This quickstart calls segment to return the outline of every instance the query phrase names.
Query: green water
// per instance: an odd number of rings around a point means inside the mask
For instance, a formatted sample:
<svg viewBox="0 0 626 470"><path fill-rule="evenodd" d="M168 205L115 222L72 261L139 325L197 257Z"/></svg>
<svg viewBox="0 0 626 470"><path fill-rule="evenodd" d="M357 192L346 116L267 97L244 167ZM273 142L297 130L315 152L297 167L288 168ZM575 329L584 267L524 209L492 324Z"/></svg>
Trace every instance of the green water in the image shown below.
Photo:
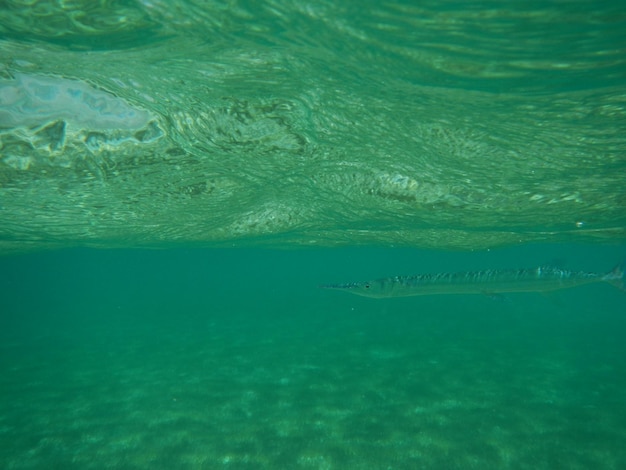
<svg viewBox="0 0 626 470"><path fill-rule="evenodd" d="M621 2L530 1L228 1L182 0L41 1L7 0L0 5L0 469L619 469L626 468L626 294L605 282L548 294L448 295L377 300L321 289L316 286L404 275L555 265L574 270L607 273L626 256L626 14Z"/></svg>
<svg viewBox="0 0 626 470"><path fill-rule="evenodd" d="M625 295L608 284L595 284L549 294L513 294L494 299L487 296L445 296L376 300L316 288L318 284L402 273L533 265L554 257L570 262L573 257L581 269L609 270L625 247L528 246L470 254L373 248L282 251L247 249L232 250L104 251L71 250L6 258L0 262L1 301L0 346L0 460L7 469L54 468L230 468L483 469L622 468L626 462L626 404L623 391L626 386Z"/></svg>
<svg viewBox="0 0 626 470"><path fill-rule="evenodd" d="M10 252L48 247L202 245L342 246L369 245L475 249L529 242L592 242L624 239L625 215L626 83L626 19L621 2L393 2L363 1L303 3L297 0L216 2L194 1L27 2L11 0L0 25L0 192L1 201L0 250Z"/></svg>

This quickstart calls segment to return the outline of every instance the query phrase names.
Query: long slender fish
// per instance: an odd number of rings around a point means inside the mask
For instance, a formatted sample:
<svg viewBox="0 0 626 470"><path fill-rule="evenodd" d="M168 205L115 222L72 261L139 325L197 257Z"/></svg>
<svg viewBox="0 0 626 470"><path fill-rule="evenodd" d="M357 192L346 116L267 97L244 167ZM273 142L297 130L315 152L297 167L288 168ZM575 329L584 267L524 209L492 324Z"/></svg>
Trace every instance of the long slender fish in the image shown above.
<svg viewBox="0 0 626 470"><path fill-rule="evenodd" d="M565 270L552 267L538 267L530 269L487 270L450 273L422 274L410 276L398 276L370 281L323 285L322 288L338 290L368 297L381 298L443 294L492 294L518 292L543 292L573 287L596 282L607 282L624 291L624 265L618 265L607 274Z"/></svg>

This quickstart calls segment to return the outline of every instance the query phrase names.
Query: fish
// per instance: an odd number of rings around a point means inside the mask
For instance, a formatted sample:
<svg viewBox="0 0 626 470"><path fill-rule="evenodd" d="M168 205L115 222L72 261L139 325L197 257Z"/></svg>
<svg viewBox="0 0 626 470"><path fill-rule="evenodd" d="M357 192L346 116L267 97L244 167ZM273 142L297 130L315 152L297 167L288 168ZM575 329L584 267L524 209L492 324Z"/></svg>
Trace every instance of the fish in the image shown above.
<svg viewBox="0 0 626 470"><path fill-rule="evenodd" d="M494 295L519 292L546 292L600 282L606 282L624 291L624 263L617 265L607 273L573 271L546 266L524 269L493 269L489 270L423 274L408 276L397 276L368 281L321 285L322 289L332 289L372 298L388 298L427 295L475 294Z"/></svg>

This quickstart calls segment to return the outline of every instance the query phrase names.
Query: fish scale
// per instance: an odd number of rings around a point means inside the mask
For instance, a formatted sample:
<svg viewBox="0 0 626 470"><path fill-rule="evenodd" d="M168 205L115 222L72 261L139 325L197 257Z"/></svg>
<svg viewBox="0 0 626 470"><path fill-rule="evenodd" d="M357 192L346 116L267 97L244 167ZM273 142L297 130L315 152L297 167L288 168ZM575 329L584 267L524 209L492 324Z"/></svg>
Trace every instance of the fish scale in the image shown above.
<svg viewBox="0 0 626 470"><path fill-rule="evenodd" d="M368 281L322 285L321 288L338 290L373 298L381 298L445 294L493 294L517 292L543 292L574 287L597 282L607 282L624 291L624 276L623 265L617 265L614 269L605 274L593 272L573 271L543 266L526 269L515 269L471 271L448 273L430 273L407 276L398 276Z"/></svg>

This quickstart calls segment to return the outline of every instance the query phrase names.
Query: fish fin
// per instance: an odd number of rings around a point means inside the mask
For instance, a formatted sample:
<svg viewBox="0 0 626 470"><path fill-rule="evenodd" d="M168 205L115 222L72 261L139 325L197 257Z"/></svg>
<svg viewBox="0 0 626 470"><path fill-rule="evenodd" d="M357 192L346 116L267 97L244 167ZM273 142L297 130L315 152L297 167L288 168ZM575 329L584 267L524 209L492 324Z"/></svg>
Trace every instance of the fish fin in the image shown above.
<svg viewBox="0 0 626 470"><path fill-rule="evenodd" d="M602 279L607 282L621 290L626 292L626 287L624 283L624 268L626 264L626 261L620 263L614 267L611 271L604 275Z"/></svg>

